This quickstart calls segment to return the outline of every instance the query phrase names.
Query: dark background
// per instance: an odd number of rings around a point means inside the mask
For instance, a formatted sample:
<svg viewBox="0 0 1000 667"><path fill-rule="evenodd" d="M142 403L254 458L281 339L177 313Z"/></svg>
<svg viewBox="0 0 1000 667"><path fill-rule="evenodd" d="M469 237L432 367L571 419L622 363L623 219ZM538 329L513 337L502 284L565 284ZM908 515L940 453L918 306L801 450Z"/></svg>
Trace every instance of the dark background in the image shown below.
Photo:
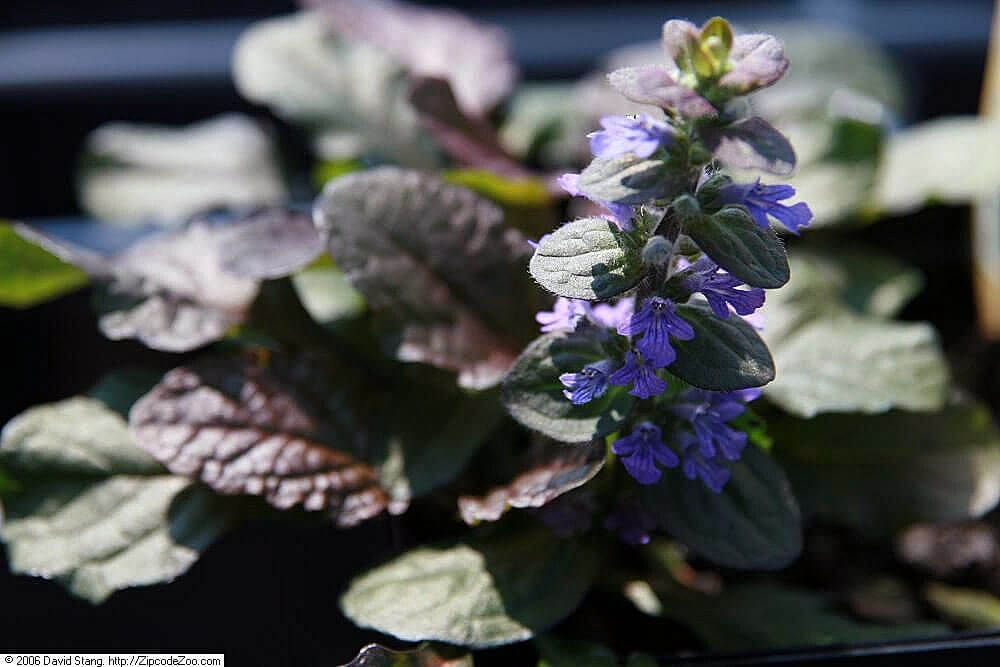
<svg viewBox="0 0 1000 667"><path fill-rule="evenodd" d="M251 20L292 11L294 3L275 0L92 0L4 0L0 16L0 217L27 219L78 214L73 192L74 161L87 132L110 119L186 124L229 109L267 115L239 99L228 75L228 53L234 39ZM337 597L350 576L393 551L419 516L376 521L346 533L299 524L255 524L235 531L213 546L189 572L173 584L119 592L98 608L70 597L55 583L10 575L0 554L0 650L159 650L226 652L235 665L338 665L378 635L357 630L337 611ZM976 112L992 10L990 0L940 2L823 0L795 2L713 2L516 3L486 2L424 3L453 5L508 29L526 79L573 77L586 72L602 54L618 45L657 37L661 21L677 15L699 21L717 13L742 22L805 18L828 20L854 28L883 44L900 64L911 91L910 121ZM6 364L0 399L0 423L31 405L83 392L108 369L139 363L165 370L179 363L177 356L154 353L136 343L107 341L98 333L86 291L28 311L0 310ZM941 208L882 223L864 234L869 241L918 264L929 276L927 291L903 314L907 318L932 320L937 325L965 383L998 406L996 347L978 339L973 326L966 210ZM492 651L481 664L522 664L533 657L529 647ZM595 600L611 613L622 612L613 601ZM284 129L281 134L296 151L295 134Z"/></svg>

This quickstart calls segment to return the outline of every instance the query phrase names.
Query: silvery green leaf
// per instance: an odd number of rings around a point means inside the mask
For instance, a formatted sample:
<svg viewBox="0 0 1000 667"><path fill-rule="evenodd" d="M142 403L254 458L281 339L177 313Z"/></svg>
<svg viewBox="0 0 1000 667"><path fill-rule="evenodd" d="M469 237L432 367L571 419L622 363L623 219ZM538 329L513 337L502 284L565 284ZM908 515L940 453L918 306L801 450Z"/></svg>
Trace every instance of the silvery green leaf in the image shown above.
<svg viewBox="0 0 1000 667"><path fill-rule="evenodd" d="M740 95L772 85L788 70L789 60L785 57L782 43L771 35L765 34L745 34L736 37L730 54L731 69L719 79L718 85Z"/></svg>
<svg viewBox="0 0 1000 667"><path fill-rule="evenodd" d="M970 117L941 119L919 124L890 136L885 148L884 157L879 166L874 191L874 205L886 213L899 214L918 208L932 201L954 204L962 204L983 197L993 197L996 192L996 185L1000 180L1000 166L982 156L995 155L1000 148L1000 122ZM934 169L922 168L930 163Z"/></svg>
<svg viewBox="0 0 1000 667"><path fill-rule="evenodd" d="M533 457L532 466L520 474L507 484L493 489L483 496L459 496L458 507L462 520L471 525L484 521L497 521L509 508L537 508L542 507L561 495L586 484L604 467L606 447L602 440L585 447L570 447L560 444L550 443Z"/></svg>
<svg viewBox="0 0 1000 667"><path fill-rule="evenodd" d="M739 169L758 169L783 176L790 174L794 169L796 162L796 156L791 144L782 134L769 123L760 117L749 117L724 126L706 127L701 133L706 145L724 165Z"/></svg>
<svg viewBox="0 0 1000 667"><path fill-rule="evenodd" d="M17 474L19 490L3 500L6 520L0 527L12 571L57 579L73 593L99 604L117 589L168 581L184 573L231 521L230 511L219 505L205 489L184 478L170 475L153 459L134 445L123 418L93 399L77 398L32 408L6 424L0 439L0 464Z"/></svg>
<svg viewBox="0 0 1000 667"><path fill-rule="evenodd" d="M395 650L376 644L371 644L363 648L355 658L340 667L473 667L473 659L471 654L455 647L425 643L411 650Z"/></svg>
<svg viewBox="0 0 1000 667"><path fill-rule="evenodd" d="M558 379L562 373L580 371L585 365L605 358L601 347L583 335L546 334L533 341L517 359L504 380L501 400L513 418L522 424L560 442L586 443L619 430L635 400L622 389L612 387L602 396L586 404L574 405L562 394L565 388Z"/></svg>
<svg viewBox="0 0 1000 667"><path fill-rule="evenodd" d="M591 300L608 299L619 295L635 286L646 275L646 268L640 259L641 243L622 231L605 218L594 217L571 221L541 238L529 264L531 275L541 286L559 296Z"/></svg>
<svg viewBox="0 0 1000 667"><path fill-rule="evenodd" d="M705 307L684 304L677 306L677 313L691 324L695 332L694 338L686 341L675 339L671 342L678 356L668 368L669 372L696 387L716 391L729 391L764 386L775 378L775 364L767 347L753 328L738 316L732 315L727 319L720 319Z"/></svg>
<svg viewBox="0 0 1000 667"><path fill-rule="evenodd" d="M787 416L769 419L768 428L774 439L774 454L785 468L806 514L818 516L872 535L888 535L911 522L957 520L981 516L996 506L1000 495L1000 433L984 405L958 399L936 412L913 413L895 410L879 415L820 415L807 420Z"/></svg>
<svg viewBox="0 0 1000 667"><path fill-rule="evenodd" d="M305 0L304 6L317 10L331 30L348 40L366 43L389 55L413 75L445 78L449 82L462 108L469 114L484 116L513 89L519 72L511 57L507 37L501 29L479 23L460 13L448 10L432 9L390 0Z"/></svg>
<svg viewBox="0 0 1000 667"><path fill-rule="evenodd" d="M352 526L379 514L388 504L388 496L380 486L376 469L346 453L355 450L355 439L365 436L342 423L333 432L305 407L293 384L313 385L296 367L267 370L254 364L214 360L172 370L130 409L129 426L136 443L177 475L200 480L220 494L261 496L280 510L300 505L309 511L326 511L340 527Z"/></svg>
<svg viewBox="0 0 1000 667"><path fill-rule="evenodd" d="M470 542L414 549L354 579L341 599L341 609L355 623L408 641L435 640L479 649L525 640L560 621L578 606L597 573L600 558L592 543L582 540L560 540L542 527L496 534Z"/></svg>
<svg viewBox="0 0 1000 667"><path fill-rule="evenodd" d="M529 336L533 315L542 297L524 270L530 247L519 231L503 226L501 209L463 187L446 184L433 175L392 168L382 168L348 175L330 182L315 203L314 214L317 225L329 235L329 251L354 286L364 295L373 311L399 330L393 351L399 360L425 363L459 373L459 385L472 388L485 388L497 384L513 360L520 342Z"/></svg>
<svg viewBox="0 0 1000 667"><path fill-rule="evenodd" d="M53 299L80 288L88 283L88 275L57 254L37 244L32 236L22 234L23 225L0 222L0 305L19 308L27 308Z"/></svg>
<svg viewBox="0 0 1000 667"><path fill-rule="evenodd" d="M896 407L913 410L932 410L940 406L948 394L949 373L941 353L938 336L930 325L923 323L901 323L857 315L845 309L830 307L823 315L803 326L790 337L771 344L777 368L777 380L766 389L768 398L793 414L811 416L823 412L860 412L877 413Z"/></svg>
<svg viewBox="0 0 1000 667"><path fill-rule="evenodd" d="M762 334L774 356L777 372L776 379L764 390L768 398L792 413L806 418L824 412L881 412L896 407L912 410L935 410L942 405L949 391L949 373L935 331L927 324L894 322L885 318L907 302L919 285L920 278L899 263L870 252L833 247L827 250L802 248L790 256L792 279L784 289L770 293L763 309L766 325Z"/></svg>
<svg viewBox="0 0 1000 667"><path fill-rule="evenodd" d="M82 207L92 216L115 224L134 225L150 221L175 226L195 213L220 208L244 209L284 203L288 196L279 171L275 149L269 135L252 119L238 114L226 114L181 128L125 123L112 123L101 126L88 137L79 182L79 194Z"/></svg>
<svg viewBox="0 0 1000 667"><path fill-rule="evenodd" d="M772 289L782 287L789 279L789 266L784 247L780 239L769 229L763 229L754 222L744 208L728 206L712 215L699 215L684 223L683 230L714 262L731 274L751 286Z"/></svg>
<svg viewBox="0 0 1000 667"><path fill-rule="evenodd" d="M254 23L239 39L234 49L233 72L236 87L243 96L253 102L271 107L278 115L292 123L303 125L313 131L318 152L328 159L372 155L414 166L435 167L439 162L433 142L429 141L408 101L409 80L400 63L373 46L336 36L316 13L301 13Z"/></svg>
<svg viewBox="0 0 1000 667"><path fill-rule="evenodd" d="M676 175L668 166L667 161L658 158L642 159L631 153L610 159L596 158L580 173L579 190L594 200L636 205L653 200L673 196L682 191L684 187L684 177Z"/></svg>
<svg viewBox="0 0 1000 667"><path fill-rule="evenodd" d="M688 480L679 474L665 475L658 484L642 487L642 505L660 526L700 555L722 566L741 569L770 570L785 568L798 557L802 548L802 531L799 507L783 471L769 456L753 445L747 445L739 461L728 465L732 476L720 494L710 490L699 480Z"/></svg>

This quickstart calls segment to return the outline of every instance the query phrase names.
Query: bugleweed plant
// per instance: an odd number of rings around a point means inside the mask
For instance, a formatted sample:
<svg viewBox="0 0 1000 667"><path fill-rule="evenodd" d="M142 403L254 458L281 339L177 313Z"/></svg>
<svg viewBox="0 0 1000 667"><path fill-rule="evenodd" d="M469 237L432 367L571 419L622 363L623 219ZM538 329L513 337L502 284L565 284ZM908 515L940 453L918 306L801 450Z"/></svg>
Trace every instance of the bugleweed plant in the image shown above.
<svg viewBox="0 0 1000 667"><path fill-rule="evenodd" d="M210 200L172 198L169 210L189 213L226 203L227 214L200 215L113 253L101 253L24 224L3 227L0 298L23 307L91 283L101 330L112 339L135 338L157 351L197 353L165 375L134 369L114 372L83 396L29 409L5 426L0 444L0 490L7 518L0 530L13 571L54 579L95 604L122 588L171 580L184 572L222 531L249 518L310 518L344 530L368 521L399 522L412 505L434 518L429 540L352 579L339 604L353 622L405 641L437 641L406 653L368 646L352 665L471 664L465 651L534 639L546 665L618 664L602 640L634 650L664 651L660 638L615 630L581 643L548 632L573 613L600 615L600 596L624 595L637 612L687 626L710 648L723 649L869 640L942 631L913 613L890 627L865 623L831 609L824 598L766 576L740 580L739 571L775 571L791 565L803 551L802 511L868 536L883 537L913 522L977 517L997 504L997 433L982 407L950 396L947 370L930 327L890 321L920 283L909 268L862 250L801 245L790 262L780 233L794 239L814 223L812 210L783 179L797 166L789 139L755 111L747 96L779 83L789 66L782 43L768 34L735 34L728 21L666 22L658 61L615 68L606 81L628 113L605 115L585 130L590 152L582 171L550 177L513 158L486 118L515 80L500 37L462 17L387 3L312 2L318 12L261 23L240 40L234 66L240 91L309 131L324 165L316 172L325 185L309 214L282 206L239 207L283 197L266 137L236 118L217 120L184 137L184 160L208 128L231 136L250 158L204 165L204 174L262 184ZM91 208L112 213L149 207L114 195L180 168L153 136L147 156L108 128L92 139L82 181ZM545 127L521 151L541 156L557 129L513 103L504 133L509 147L519 125ZM838 117L833 134L857 150L882 140L881 128ZM553 201L570 197L579 216L552 228ZM460 44L469 57L460 65L440 56ZM850 164L876 160L877 147Z"/></svg>

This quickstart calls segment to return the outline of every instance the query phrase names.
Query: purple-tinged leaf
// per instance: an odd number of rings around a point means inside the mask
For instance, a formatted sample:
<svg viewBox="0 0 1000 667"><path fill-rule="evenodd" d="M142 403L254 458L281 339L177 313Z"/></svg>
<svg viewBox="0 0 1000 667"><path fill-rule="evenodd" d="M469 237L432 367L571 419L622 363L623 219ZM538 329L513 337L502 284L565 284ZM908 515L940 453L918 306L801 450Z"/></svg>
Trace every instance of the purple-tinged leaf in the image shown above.
<svg viewBox="0 0 1000 667"><path fill-rule="evenodd" d="M736 37L730 56L733 68L719 79L719 85L739 94L745 94L757 89L769 86L782 77L790 63L785 56L783 44L773 36L764 34L749 34Z"/></svg>
<svg viewBox="0 0 1000 667"><path fill-rule="evenodd" d="M661 45L667 56L683 70L691 70L690 54L693 49L697 48L700 37L700 30L696 25L688 21L679 19L675 19L665 22L662 28Z"/></svg>
<svg viewBox="0 0 1000 667"><path fill-rule="evenodd" d="M438 644L424 643L411 650L398 651L376 644L366 645L352 661L340 667L473 667L473 658L467 651L454 647Z"/></svg>
<svg viewBox="0 0 1000 667"><path fill-rule="evenodd" d="M653 105L658 107L673 109L685 116L692 118L714 116L718 113L711 103L691 89L678 83L676 68L660 65L646 65L634 67L627 67L615 70L608 74L608 81L615 89L628 99L636 103Z"/></svg>
<svg viewBox="0 0 1000 667"><path fill-rule="evenodd" d="M768 122L758 117L749 117L721 127L707 128L701 133L705 143L718 159L729 167L740 169L758 169L783 176L790 174L794 169L796 161L795 153L789 141Z"/></svg>
<svg viewBox="0 0 1000 667"><path fill-rule="evenodd" d="M458 372L459 385L482 389L497 384L513 360L520 342L534 333L532 317L542 298L524 269L532 249L523 235L503 224L499 207L462 187L447 184L432 175L393 168L384 168L344 176L329 183L314 206L315 223L329 234L330 253L355 287L364 295L373 311L394 328L394 353L399 360L425 363Z"/></svg>
<svg viewBox="0 0 1000 667"><path fill-rule="evenodd" d="M485 496L461 496L457 501L462 520L473 526L482 521L496 521L510 508L541 508L563 494L579 487L591 480L603 467L605 459L605 448L603 442L599 440L587 445L573 447L551 443L537 456L537 460L530 468L513 479L510 483L493 489Z"/></svg>
<svg viewBox="0 0 1000 667"><path fill-rule="evenodd" d="M267 209L229 220L196 219L179 229L142 239L116 255L106 256L19 224L15 229L19 235L88 273L99 285L100 329L111 339L137 338L151 348L183 353L219 339L232 327L242 322L258 291L258 280L286 275L309 263L324 247L324 241L307 216L283 209Z"/></svg>
<svg viewBox="0 0 1000 667"><path fill-rule="evenodd" d="M475 22L462 14L450 10L429 9L387 0L301 0L306 7L319 10L331 28L346 39L366 42L392 55L413 74L420 76L442 77L448 79L463 110L472 115L485 115L512 90L519 74L512 61L506 36L501 30Z"/></svg>
<svg viewBox="0 0 1000 667"><path fill-rule="evenodd" d="M420 121L454 160L462 165L492 172L514 179L531 179L534 175L511 158L503 148L492 125L480 117L467 115L459 106L449 82L445 78L431 77L415 77L410 90L409 101L417 112Z"/></svg>
<svg viewBox="0 0 1000 667"><path fill-rule="evenodd" d="M282 277L290 274L310 263L325 250L325 239L307 214L283 209L268 209L246 216L222 232L224 239L220 246L220 263L223 270L231 275L242 278L266 279Z"/></svg>
<svg viewBox="0 0 1000 667"><path fill-rule="evenodd" d="M379 484L376 469L346 453L318 441L330 430L304 407L303 399L289 388L291 382L281 376L295 376L299 369L276 368L268 370L250 362L218 360L175 369L134 405L130 413L130 430L138 445L167 467L172 473L200 480L221 494L261 496L280 510L300 505L306 510L328 512L340 527L353 526L384 511L389 498ZM354 448L352 443L336 443L345 449Z"/></svg>

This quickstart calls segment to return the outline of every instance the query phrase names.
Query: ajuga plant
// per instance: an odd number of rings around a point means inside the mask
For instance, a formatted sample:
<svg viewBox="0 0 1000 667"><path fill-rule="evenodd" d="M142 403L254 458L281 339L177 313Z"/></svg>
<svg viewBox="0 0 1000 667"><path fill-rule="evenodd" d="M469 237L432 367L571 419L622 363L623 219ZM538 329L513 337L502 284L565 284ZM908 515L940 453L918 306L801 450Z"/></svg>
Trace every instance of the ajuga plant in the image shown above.
<svg viewBox="0 0 1000 667"><path fill-rule="evenodd" d="M441 642L398 651L378 646L365 648L351 665L470 664L468 651L530 640L547 665L618 664L616 652L665 652L688 646L655 623L687 626L705 647L727 649L873 640L942 631L915 611L884 626L862 622L776 575L803 553L802 512L882 539L912 522L975 517L996 505L1000 480L999 436L982 407L951 395L942 354L928 325L890 322L920 281L895 261L840 248L835 257L800 242L789 260L784 242L821 223L785 180L797 163L791 144L747 99L768 94L790 67L781 42L766 34L736 34L725 20L667 22L650 61L614 68L600 85L626 113L596 118L570 142L590 146L579 173L543 173L547 159L518 161L488 120L509 112L506 128L517 128L518 101L498 110L516 78L502 36L459 15L380 2L311 0L312 12L264 22L243 36L233 58L238 88L313 138L325 185L308 213L281 205L286 193L265 134L248 120L223 119L174 137L109 127L92 139L81 182L92 212L146 211L163 181L183 180L200 138L214 128L245 148L236 165L204 160L198 178L242 185L226 194L169 196L169 211L188 213L227 204L223 214L200 214L109 254L18 223L0 227L0 301L25 307L90 283L101 332L170 354L167 374L136 369L114 371L85 395L29 409L5 425L0 442L1 534L12 571L51 578L96 604L122 588L172 580L186 571L223 530L253 518L306 521L356 540L358 524L387 524L403 542L350 582L330 611L402 641ZM851 119L835 126L855 150L879 131ZM521 156L556 134L546 118ZM555 226L553 199L581 215Z"/></svg>
<svg viewBox="0 0 1000 667"><path fill-rule="evenodd" d="M663 46L667 62L617 70L609 75L610 84L631 101L661 107L662 115L635 114L601 119L602 129L588 135L595 159L579 174L565 174L558 181L571 195L583 195L599 209L594 216L569 222L540 239L529 266L538 284L559 297L553 309L536 315L544 333L519 358L505 381L504 401L513 416L527 426L564 443L583 442L618 434L610 448L639 486L655 486L670 468L720 494L748 443L748 404L775 375L773 360L751 323L768 290L782 287L790 277L784 245L772 229L772 218L795 234L813 217L806 203L783 204L796 193L791 186L733 182L725 165L789 174L796 160L789 142L765 120L750 116L743 96L778 81L789 65L778 41L767 35L734 36L728 22L714 18L700 29L682 20L664 25ZM684 486L669 473L663 485ZM550 390L558 382L562 394Z"/></svg>

